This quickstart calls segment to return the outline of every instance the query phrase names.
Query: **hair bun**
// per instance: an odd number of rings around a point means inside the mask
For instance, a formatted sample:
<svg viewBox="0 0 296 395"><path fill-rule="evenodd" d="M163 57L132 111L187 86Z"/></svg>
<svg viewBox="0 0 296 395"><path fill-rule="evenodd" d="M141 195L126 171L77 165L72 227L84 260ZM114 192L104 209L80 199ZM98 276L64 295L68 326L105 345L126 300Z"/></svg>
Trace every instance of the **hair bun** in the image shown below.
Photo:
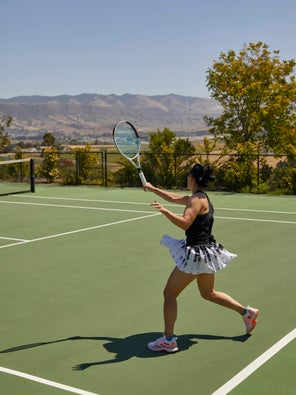
<svg viewBox="0 0 296 395"><path fill-rule="evenodd" d="M190 173L194 178L196 182L196 183L202 187L207 187L209 183L215 180L215 176L212 175L212 166L208 164L203 165L199 164L195 164Z"/></svg>

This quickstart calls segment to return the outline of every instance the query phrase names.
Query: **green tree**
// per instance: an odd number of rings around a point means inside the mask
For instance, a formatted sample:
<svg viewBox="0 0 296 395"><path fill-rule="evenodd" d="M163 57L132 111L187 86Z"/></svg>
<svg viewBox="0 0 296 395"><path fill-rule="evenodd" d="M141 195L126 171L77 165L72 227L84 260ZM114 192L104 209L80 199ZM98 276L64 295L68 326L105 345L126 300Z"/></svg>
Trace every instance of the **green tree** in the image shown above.
<svg viewBox="0 0 296 395"><path fill-rule="evenodd" d="M238 145L248 142L255 144L258 149L271 150L278 153L285 153L292 156L296 154L296 82L293 73L296 63L294 59L281 61L279 57L279 51L270 52L268 45L258 42L243 46L242 50L237 55L232 49L225 53L221 53L218 61L214 61L213 67L207 70L207 85L212 97L222 105L222 113L219 118L205 117L209 127L209 132L223 140L229 149L236 150Z"/></svg>
<svg viewBox="0 0 296 395"><path fill-rule="evenodd" d="M132 164L125 158L120 157L117 163L121 166L120 169L117 170L113 176L116 183L122 186L131 187L138 186L142 185L140 180L139 177L138 172Z"/></svg>
<svg viewBox="0 0 296 395"><path fill-rule="evenodd" d="M10 140L8 136L8 133L5 133L5 130L10 127L13 120L14 119L10 116L3 115L0 119L0 151L3 151L6 146L10 145Z"/></svg>
<svg viewBox="0 0 296 395"><path fill-rule="evenodd" d="M25 155L24 157L24 153L21 147L19 146L16 147L17 151L15 154L15 159L24 159Z"/></svg>
<svg viewBox="0 0 296 395"><path fill-rule="evenodd" d="M43 146L50 147L55 146L55 137L49 132L48 132L44 134L43 138L42 143L41 145Z"/></svg>
<svg viewBox="0 0 296 395"><path fill-rule="evenodd" d="M186 177L186 173L192 164L192 158L195 152L195 148L188 139L180 138L176 139L176 133L166 128L164 130L150 133L148 150L141 153L141 166L146 177L147 181L170 188L179 186L185 186ZM118 162L122 167L115 173L115 181L121 185L133 186L141 184L137 171L126 159L120 158Z"/></svg>
<svg viewBox="0 0 296 395"><path fill-rule="evenodd" d="M149 180L163 186L168 188L180 186L183 186L186 178L185 174L192 165L192 159L191 159L195 152L195 148L189 139L180 138L176 139L176 133L166 128L163 131L157 130L157 132L150 133L149 148L145 156L145 160L143 162L143 169Z"/></svg>
<svg viewBox="0 0 296 395"><path fill-rule="evenodd" d="M237 155L231 156L229 160L224 163L220 165L217 171L217 175L218 181L222 181L223 186L228 190L240 192L252 192L252 191L256 185L256 168L254 163L254 159L255 155L253 144L249 142L243 144L239 144L237 147L239 151Z"/></svg>
<svg viewBox="0 0 296 395"><path fill-rule="evenodd" d="M75 149L76 155L76 161L78 161L78 167L77 165L78 175L77 173L78 179L79 184L89 184L93 183L94 184L98 183L98 177L94 171L98 166L97 159L97 155L93 152L91 152L92 145L88 144L83 148L79 148Z"/></svg>
<svg viewBox="0 0 296 395"><path fill-rule="evenodd" d="M210 156L216 148L217 146L217 138L209 139L211 138L205 137L204 137L202 141L203 142L198 143L197 146L199 152L200 152L197 156L198 159L200 163L210 163L214 165L218 162L220 158L223 153L223 149L222 151L218 156L216 160L211 160Z"/></svg>
<svg viewBox="0 0 296 395"><path fill-rule="evenodd" d="M59 173L58 166L59 156L54 147L48 147L43 150L42 153L43 160L39 168L39 172L40 176L45 178L48 183L52 183L59 177Z"/></svg>

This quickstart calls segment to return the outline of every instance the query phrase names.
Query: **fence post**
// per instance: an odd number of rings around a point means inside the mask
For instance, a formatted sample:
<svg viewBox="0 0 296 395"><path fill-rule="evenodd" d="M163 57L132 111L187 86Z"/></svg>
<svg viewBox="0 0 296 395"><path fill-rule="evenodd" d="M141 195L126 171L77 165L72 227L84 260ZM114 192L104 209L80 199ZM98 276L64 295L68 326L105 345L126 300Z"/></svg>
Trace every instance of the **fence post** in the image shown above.
<svg viewBox="0 0 296 395"><path fill-rule="evenodd" d="M108 186L107 171L107 151L105 150L103 150L102 158L103 164L103 170L104 186L106 187Z"/></svg>
<svg viewBox="0 0 296 395"><path fill-rule="evenodd" d="M80 170L79 172L80 166L80 162L79 164L80 160L80 153L77 149L76 154L76 185L79 185L79 176Z"/></svg>
<svg viewBox="0 0 296 395"><path fill-rule="evenodd" d="M260 156L259 151L258 149L257 162L257 187L259 186L260 182Z"/></svg>
<svg viewBox="0 0 296 395"><path fill-rule="evenodd" d="M174 154L174 171L175 185L176 190L178 186L177 179L177 154Z"/></svg>

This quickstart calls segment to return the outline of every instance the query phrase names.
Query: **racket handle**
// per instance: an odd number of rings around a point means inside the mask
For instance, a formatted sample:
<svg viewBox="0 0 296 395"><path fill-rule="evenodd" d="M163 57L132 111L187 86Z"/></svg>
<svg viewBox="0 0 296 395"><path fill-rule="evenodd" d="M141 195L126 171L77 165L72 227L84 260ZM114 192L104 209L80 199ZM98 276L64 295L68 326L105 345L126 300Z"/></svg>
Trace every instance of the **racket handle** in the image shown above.
<svg viewBox="0 0 296 395"><path fill-rule="evenodd" d="M147 183L147 182L143 172L140 168L139 170L138 168L139 176L144 187ZM149 190L145 189L146 192L149 192L147 191Z"/></svg>

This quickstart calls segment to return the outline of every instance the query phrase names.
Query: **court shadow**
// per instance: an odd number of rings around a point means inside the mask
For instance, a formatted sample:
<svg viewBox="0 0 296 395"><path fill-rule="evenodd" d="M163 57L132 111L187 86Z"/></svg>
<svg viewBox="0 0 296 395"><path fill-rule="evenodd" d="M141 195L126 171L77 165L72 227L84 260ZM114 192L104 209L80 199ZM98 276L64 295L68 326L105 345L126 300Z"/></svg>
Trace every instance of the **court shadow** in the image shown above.
<svg viewBox="0 0 296 395"><path fill-rule="evenodd" d="M86 362L80 363L74 366L73 370L78 371L82 371L94 366L117 363L126 361L134 357L141 358L151 358L166 357L172 354L162 353L157 353L150 351L147 347L147 343L154 340L162 335L160 332L149 332L129 336L122 338L103 336L96 336L92 337L86 336L76 336L52 341L32 343L18 346L0 351L0 353L7 353L20 351L36 347L44 346L56 343L68 341L73 341L90 340L98 342L104 341L103 347L110 353L115 355L111 358L106 360ZM242 342L246 341L251 335L245 335L229 337L225 336L200 334L185 334L178 336L178 340L179 352L184 352L194 345L198 343L198 340L207 340L211 341L216 340L228 340Z"/></svg>
<svg viewBox="0 0 296 395"><path fill-rule="evenodd" d="M152 341L163 335L158 332L150 333L143 333L121 338L102 337L84 338L82 339L103 340L107 340L107 343L103 344L103 346L107 351L116 355L111 359L100 361L80 363L73 367L73 370L80 371L87 369L94 366L110 364L127 361L129 359L134 357L141 358L154 358L165 357L172 355L165 352L156 352L150 351L147 347L148 342ZM195 334L187 334L185 335L178 336L178 341L179 353L187 350L195 344L197 344L199 339L204 340L228 340L241 342L245 342L251 335L232 336L230 337L226 336Z"/></svg>
<svg viewBox="0 0 296 395"><path fill-rule="evenodd" d="M44 346L56 343L63 342L71 340L77 340L81 338L78 336L74 336L76 337L71 337L63 339L55 340L51 341L39 342L33 343L17 346L3 350L0 351L0 353L7 353L20 351L37 347Z"/></svg>
<svg viewBox="0 0 296 395"><path fill-rule="evenodd" d="M80 363L73 367L73 370L82 371L94 366L117 363L126 361L133 357L144 358L151 358L166 357L173 354L162 352L152 352L147 347L147 343L163 335L158 332L156 333L145 333L133 335L124 338L90 337L81 339L96 340L107 340L108 342L102 345L108 352L116 354L112 359L102 361L88 362ZM178 336L178 342L179 352L183 352L187 350L192 346L198 343L198 339L207 340L228 340L241 342L245 342L251 335L247 335L235 336L231 337L199 334L186 334Z"/></svg>

